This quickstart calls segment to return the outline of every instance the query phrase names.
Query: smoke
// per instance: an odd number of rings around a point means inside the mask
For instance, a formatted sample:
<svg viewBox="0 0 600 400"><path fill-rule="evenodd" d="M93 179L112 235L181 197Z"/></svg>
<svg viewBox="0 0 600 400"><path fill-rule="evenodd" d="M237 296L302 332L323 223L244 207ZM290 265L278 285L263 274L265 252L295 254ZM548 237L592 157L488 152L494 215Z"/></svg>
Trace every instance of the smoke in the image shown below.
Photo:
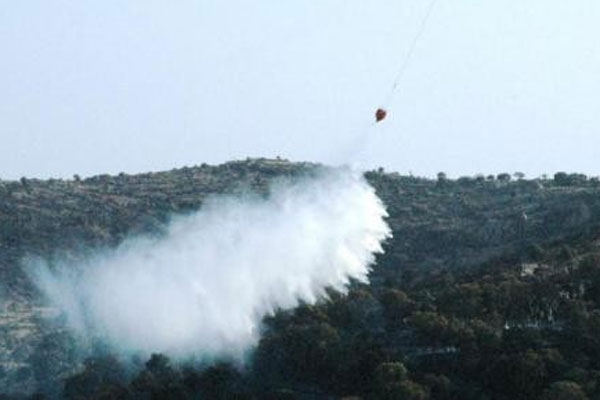
<svg viewBox="0 0 600 400"><path fill-rule="evenodd" d="M122 354L143 354L161 352L176 358L198 357L202 358L229 357L239 358L259 340L261 318L279 309L290 309L302 302L313 303L324 296L328 286L344 293L351 278L365 282L375 254L382 252L381 242L392 234L385 222L386 211L374 191L360 175L349 170L339 170L316 177L274 184L267 199L250 195L211 198L193 215L175 217L169 225L166 235L159 237L136 237L125 240L118 248L95 255L82 264L74 265L63 264L50 268L46 262L38 260L32 268L34 281L52 304L62 310L71 329L83 338L99 340Z"/></svg>

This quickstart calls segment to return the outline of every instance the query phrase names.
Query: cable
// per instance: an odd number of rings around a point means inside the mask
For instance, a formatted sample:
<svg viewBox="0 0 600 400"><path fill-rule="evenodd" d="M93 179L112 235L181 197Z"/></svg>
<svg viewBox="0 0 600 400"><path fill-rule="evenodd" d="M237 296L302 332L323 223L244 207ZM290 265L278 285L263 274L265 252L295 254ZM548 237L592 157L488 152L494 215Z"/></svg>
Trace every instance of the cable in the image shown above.
<svg viewBox="0 0 600 400"><path fill-rule="evenodd" d="M415 51L417 45L425 30L429 20L438 1L439 0L431 0L417 32L412 41L406 56L400 65L399 70L394 80L392 87L383 105L386 106L390 103L395 92L398 87L401 80L403 78Z"/></svg>
<svg viewBox="0 0 600 400"><path fill-rule="evenodd" d="M391 103L392 98L402 79L407 69L415 51L417 45L424 32L438 0L431 0L428 6L425 14L405 56L404 59L400 65L399 70L394 80L390 91L385 101L380 108L376 111L376 120L372 120L365 128L358 130L362 133L354 140L355 144L352 147L349 158L354 169L361 169L366 166L367 152L367 148L372 138L369 131L373 130L378 123L385 118L386 107ZM377 117L380 110L384 113L383 118Z"/></svg>

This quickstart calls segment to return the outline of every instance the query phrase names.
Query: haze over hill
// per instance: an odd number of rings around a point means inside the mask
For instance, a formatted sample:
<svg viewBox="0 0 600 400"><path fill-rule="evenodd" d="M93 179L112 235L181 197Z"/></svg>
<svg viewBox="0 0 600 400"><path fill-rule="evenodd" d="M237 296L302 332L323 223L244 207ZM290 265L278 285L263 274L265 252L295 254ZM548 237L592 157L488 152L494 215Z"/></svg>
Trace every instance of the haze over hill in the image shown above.
<svg viewBox="0 0 600 400"><path fill-rule="evenodd" d="M68 326L87 340L101 340L116 353L146 357L159 352L180 360L243 359L259 340L262 318L278 310L292 309L303 303L313 304L326 296L327 288L345 292L351 280L368 282L367 276L376 253L382 253L381 242L391 235L384 218L387 214L373 190L358 173L343 169L322 172L293 180L279 180L270 184L268 198L262 198L252 193L207 198L199 212L172 217L159 236L129 236L115 249L100 249L82 263L32 260L25 265L37 286L68 319Z"/></svg>

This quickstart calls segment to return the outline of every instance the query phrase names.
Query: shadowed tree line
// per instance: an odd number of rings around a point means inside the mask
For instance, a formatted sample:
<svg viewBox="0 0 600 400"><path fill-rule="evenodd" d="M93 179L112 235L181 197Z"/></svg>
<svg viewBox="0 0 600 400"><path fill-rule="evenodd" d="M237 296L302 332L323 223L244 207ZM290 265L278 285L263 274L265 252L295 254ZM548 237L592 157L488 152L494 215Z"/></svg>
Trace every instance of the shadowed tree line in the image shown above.
<svg viewBox="0 0 600 400"><path fill-rule="evenodd" d="M206 367L174 364L163 355L153 355L142 370L129 375L115 358L88 359L82 371L64 380L64 395L68 399L107 398L192 399L196 398L239 399L325 399L332 398L398 399L600 399L600 248L595 238L575 238L568 242L539 249L537 268L533 272L516 256L497 259L467 271L456 271L437 269L399 274L396 281L374 286L355 284L347 296L334 293L316 306L304 305L292 311L280 312L265 320L266 331L245 367L224 363ZM564 259L565 246L569 247L570 258Z"/></svg>

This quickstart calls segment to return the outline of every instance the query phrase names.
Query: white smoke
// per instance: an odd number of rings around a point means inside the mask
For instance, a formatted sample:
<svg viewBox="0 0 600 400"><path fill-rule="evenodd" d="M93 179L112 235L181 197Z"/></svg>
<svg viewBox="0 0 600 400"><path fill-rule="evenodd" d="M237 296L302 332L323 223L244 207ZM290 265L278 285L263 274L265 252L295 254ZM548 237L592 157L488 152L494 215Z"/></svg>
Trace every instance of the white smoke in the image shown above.
<svg viewBox="0 0 600 400"><path fill-rule="evenodd" d="M251 197L215 197L194 214L173 218L166 235L160 238L130 238L116 249L93 257L83 265L66 265L50 268L43 262L38 262L33 275L37 285L52 303L63 311L71 328L82 337L99 338L115 350L127 354L161 352L176 358L240 357L258 341L261 318L277 309L291 309L302 301L312 303L323 297L327 286L344 292L351 278L365 282L375 254L382 252L381 242L392 234L385 221L386 211L374 191L359 174L345 170L295 182L280 183L272 187L268 198Z"/></svg>

